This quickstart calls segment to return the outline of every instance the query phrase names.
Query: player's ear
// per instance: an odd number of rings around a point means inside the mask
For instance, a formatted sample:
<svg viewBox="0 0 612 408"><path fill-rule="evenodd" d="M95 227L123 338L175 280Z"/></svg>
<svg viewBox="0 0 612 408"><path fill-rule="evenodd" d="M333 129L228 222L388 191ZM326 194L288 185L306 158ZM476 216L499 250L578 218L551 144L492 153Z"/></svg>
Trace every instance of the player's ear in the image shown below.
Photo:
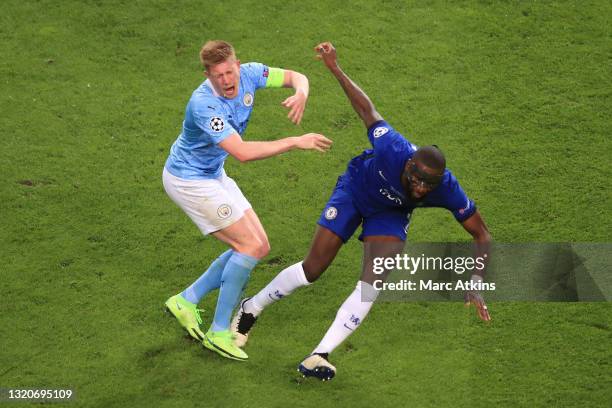
<svg viewBox="0 0 612 408"><path fill-rule="evenodd" d="M204 76L207 78L209 78L209 74L206 68L203 72Z"/></svg>
<svg viewBox="0 0 612 408"><path fill-rule="evenodd" d="M240 66L241 64L239 59L236 59L236 63L238 68L240 68Z"/></svg>

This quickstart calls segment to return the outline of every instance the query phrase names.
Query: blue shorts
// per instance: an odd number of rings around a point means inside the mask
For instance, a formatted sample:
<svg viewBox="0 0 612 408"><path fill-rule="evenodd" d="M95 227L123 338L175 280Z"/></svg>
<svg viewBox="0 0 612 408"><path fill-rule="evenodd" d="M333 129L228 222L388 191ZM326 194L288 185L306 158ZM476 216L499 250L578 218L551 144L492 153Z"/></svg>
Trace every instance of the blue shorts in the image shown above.
<svg viewBox="0 0 612 408"><path fill-rule="evenodd" d="M384 209L364 217L355 204L353 198L353 194L349 187L344 180L344 175L339 177L336 186L319 219L318 224L330 230L340 237L345 243L350 239L359 225L363 224L361 234L358 239L362 241L365 236L395 236L405 242L410 222L410 213L405 211L392 209Z"/></svg>

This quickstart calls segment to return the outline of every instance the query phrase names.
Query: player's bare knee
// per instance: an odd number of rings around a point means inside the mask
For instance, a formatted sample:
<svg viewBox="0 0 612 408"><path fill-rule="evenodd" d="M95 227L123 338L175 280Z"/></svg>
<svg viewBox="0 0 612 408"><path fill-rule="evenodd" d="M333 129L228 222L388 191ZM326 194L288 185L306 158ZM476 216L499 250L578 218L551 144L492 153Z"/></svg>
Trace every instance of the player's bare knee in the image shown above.
<svg viewBox="0 0 612 408"><path fill-rule="evenodd" d="M325 271L326 267L324 269L321 265L306 259L302 265L306 279L311 283L317 280L322 274Z"/></svg>
<svg viewBox="0 0 612 408"><path fill-rule="evenodd" d="M262 241L257 239L253 239L249 244L244 247L243 252L257 259L261 259L268 255L270 251L270 246L268 241Z"/></svg>
<svg viewBox="0 0 612 408"><path fill-rule="evenodd" d="M257 259L261 259L268 255L270 251L270 245L267 239L262 240L255 236L252 235L247 238L241 240L241 242L236 242L231 246L235 251L243 254L248 255Z"/></svg>
<svg viewBox="0 0 612 408"><path fill-rule="evenodd" d="M271 249L269 241L266 239L262 241L259 241L259 245L257 247L257 255L258 253L257 259L261 259L267 256L269 253Z"/></svg>

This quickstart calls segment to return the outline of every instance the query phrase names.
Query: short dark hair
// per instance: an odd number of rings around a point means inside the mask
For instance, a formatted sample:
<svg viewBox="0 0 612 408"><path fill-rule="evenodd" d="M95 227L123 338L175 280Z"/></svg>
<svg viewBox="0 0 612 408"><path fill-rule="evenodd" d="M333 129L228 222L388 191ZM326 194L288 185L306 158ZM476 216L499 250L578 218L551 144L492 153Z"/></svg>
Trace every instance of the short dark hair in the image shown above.
<svg viewBox="0 0 612 408"><path fill-rule="evenodd" d="M438 146L434 145L425 146L418 148L413 158L424 164L428 167L437 170L444 170L446 167L446 161L445 157L443 153Z"/></svg>

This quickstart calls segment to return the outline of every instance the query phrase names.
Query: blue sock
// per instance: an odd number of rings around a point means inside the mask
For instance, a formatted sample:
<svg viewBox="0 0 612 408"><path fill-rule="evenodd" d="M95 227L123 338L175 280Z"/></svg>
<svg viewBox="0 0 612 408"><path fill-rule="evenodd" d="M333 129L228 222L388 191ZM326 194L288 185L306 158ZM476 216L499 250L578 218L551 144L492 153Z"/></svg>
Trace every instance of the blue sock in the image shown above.
<svg viewBox="0 0 612 408"><path fill-rule="evenodd" d="M234 252L228 261L222 275L221 285L213 322L211 329L213 331L229 330L231 315L239 300L242 292L248 281L251 270L258 264L258 259L247 255Z"/></svg>
<svg viewBox="0 0 612 408"><path fill-rule="evenodd" d="M209 268L192 284L180 294L189 302L196 304L209 292L220 287L222 274L227 262L233 253L233 249L229 249L212 262Z"/></svg>

